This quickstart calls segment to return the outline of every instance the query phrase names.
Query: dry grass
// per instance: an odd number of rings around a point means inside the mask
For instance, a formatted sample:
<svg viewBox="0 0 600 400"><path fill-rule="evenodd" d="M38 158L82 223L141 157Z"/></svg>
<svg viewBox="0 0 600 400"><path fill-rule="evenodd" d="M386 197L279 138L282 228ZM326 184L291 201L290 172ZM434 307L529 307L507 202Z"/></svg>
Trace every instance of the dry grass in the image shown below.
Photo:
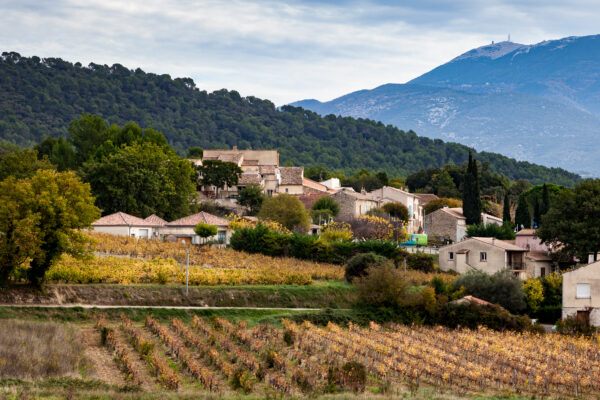
<svg viewBox="0 0 600 400"><path fill-rule="evenodd" d="M80 370L86 367L86 361L84 355L84 345L73 329L63 324L47 322L42 323L14 320L3 320L0 324L0 378L18 378L28 380L69 376L80 376Z"/></svg>

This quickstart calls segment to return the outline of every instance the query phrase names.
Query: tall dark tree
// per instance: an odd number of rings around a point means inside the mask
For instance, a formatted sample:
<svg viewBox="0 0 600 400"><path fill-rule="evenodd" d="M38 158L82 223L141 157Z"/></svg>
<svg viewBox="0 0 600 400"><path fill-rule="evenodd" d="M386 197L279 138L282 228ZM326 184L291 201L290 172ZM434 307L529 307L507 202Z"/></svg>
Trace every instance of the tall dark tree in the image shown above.
<svg viewBox="0 0 600 400"><path fill-rule="evenodd" d="M542 188L542 199L541 208L540 212L542 216L546 214L549 211L550 207L550 200L549 191L547 186L544 182L544 184Z"/></svg>
<svg viewBox="0 0 600 400"><path fill-rule="evenodd" d="M467 225L477 224L481 223L481 219L482 205L479 190L479 180L477 162L473 158L470 151L467 169L464 180L463 191L463 213L466 219Z"/></svg>
<svg viewBox="0 0 600 400"><path fill-rule="evenodd" d="M540 201L537 197L534 200L534 207L533 218L535 225L535 227L539 227L541 224L541 210Z"/></svg>
<svg viewBox="0 0 600 400"><path fill-rule="evenodd" d="M510 205L510 203L509 194L507 190L504 197L503 212L503 222L511 222Z"/></svg>
<svg viewBox="0 0 600 400"><path fill-rule="evenodd" d="M525 228L531 228L531 216L529 211L529 207L525 195L520 195L518 199L517 207L515 217L515 223L518 229Z"/></svg>

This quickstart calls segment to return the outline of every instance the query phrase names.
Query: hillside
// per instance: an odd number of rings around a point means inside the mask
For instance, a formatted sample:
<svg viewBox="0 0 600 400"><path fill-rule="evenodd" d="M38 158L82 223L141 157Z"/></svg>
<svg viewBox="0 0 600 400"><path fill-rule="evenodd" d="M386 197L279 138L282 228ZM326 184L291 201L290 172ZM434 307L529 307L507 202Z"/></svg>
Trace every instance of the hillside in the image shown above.
<svg viewBox="0 0 600 400"><path fill-rule="evenodd" d="M499 152L515 158L593 175L600 175L600 161L588 150L594 147L600 132L600 35L541 42L535 45L525 45L509 42L502 42L480 47L465 53L406 84L386 84L371 90L361 90L324 103L313 100L292 103L320 113L368 118L392 124L402 129L411 129L429 137L456 141L482 150Z"/></svg>
<svg viewBox="0 0 600 400"><path fill-rule="evenodd" d="M96 114L113 123L121 124L130 121L162 131L174 147L182 153L191 146L210 148L238 146L242 148L279 148L282 163L288 162L309 167L318 165L348 173L365 167L374 171L384 170L393 175L406 175L424 168L467 161L468 150L467 146L419 137L413 132L407 132L370 120L330 116L322 117L315 113L294 107L283 107L280 111L269 101L251 97L242 97L235 91L222 90L211 93L198 90L191 78L172 79L168 76L130 70L118 64L111 66L74 64L55 58L22 57L16 53L3 53L0 63L0 138L22 145L31 145L46 136L66 135L69 123L83 112ZM501 173L512 179L525 178L536 184L546 181L570 186L580 178L564 170L539 166L526 162L519 162L497 154L483 152L476 154L476 158L489 164L490 171Z"/></svg>

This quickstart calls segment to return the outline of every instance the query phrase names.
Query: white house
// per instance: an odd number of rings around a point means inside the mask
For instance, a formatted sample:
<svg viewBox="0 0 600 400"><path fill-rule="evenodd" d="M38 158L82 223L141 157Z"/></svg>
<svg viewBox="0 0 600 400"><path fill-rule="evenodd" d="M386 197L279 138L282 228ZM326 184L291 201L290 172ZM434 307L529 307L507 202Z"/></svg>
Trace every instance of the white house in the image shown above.
<svg viewBox="0 0 600 400"><path fill-rule="evenodd" d="M195 244L202 244L202 239L194 231L195 226L200 223L204 223L218 227L218 234L206 240L227 244L231 236L231 232L228 227L229 221L211 214L204 212L200 212L168 223L160 229L160 234L168 239L171 237L180 242L185 242Z"/></svg>
<svg viewBox="0 0 600 400"><path fill-rule="evenodd" d="M562 298L562 317L576 316L581 319L588 319L592 326L600 327L600 261L598 261L564 273L563 275Z"/></svg>
<svg viewBox="0 0 600 400"><path fill-rule="evenodd" d="M92 224L92 231L106 233L117 235L141 238L157 238L160 234L160 229L167 222L155 215L152 215L145 219L139 218L122 212L118 212L100 218Z"/></svg>

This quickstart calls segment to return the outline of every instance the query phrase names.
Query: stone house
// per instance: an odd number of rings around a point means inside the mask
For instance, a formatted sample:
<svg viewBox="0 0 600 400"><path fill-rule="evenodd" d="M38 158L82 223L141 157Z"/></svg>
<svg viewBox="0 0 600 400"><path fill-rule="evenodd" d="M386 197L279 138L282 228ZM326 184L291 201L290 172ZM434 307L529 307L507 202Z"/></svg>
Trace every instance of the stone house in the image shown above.
<svg viewBox="0 0 600 400"><path fill-rule="evenodd" d="M343 188L331 196L339 205L340 210L337 218L343 221L358 217L358 216L367 214L371 210L378 207L378 202L365 193L359 193L350 188Z"/></svg>
<svg viewBox="0 0 600 400"><path fill-rule="evenodd" d="M441 270L446 271L452 270L462 274L474 270L480 271L492 274L505 269L511 270L514 274L522 279L530 277L537 277L550 271L551 261L548 256L544 254L540 255L536 252L530 252L516 245L511 241L480 237L472 237L456 243L441 247L439 251L439 265Z"/></svg>
<svg viewBox="0 0 600 400"><path fill-rule="evenodd" d="M91 224L93 231L123 236L127 236L141 238L158 238L160 235L160 229L167 222L154 214L145 219L140 218L121 212L118 212L102 217Z"/></svg>
<svg viewBox="0 0 600 400"><path fill-rule="evenodd" d="M377 201L380 207L388 203L397 202L406 206L410 217L407 225L408 233L417 233L422 232L424 215L423 206L432 199L425 200L426 198L403 190L388 186L381 187L382 188L369 192L373 199ZM436 199L436 195L432 195Z"/></svg>
<svg viewBox="0 0 600 400"><path fill-rule="evenodd" d="M466 218L464 217L462 208L453 208L443 207L425 216L424 221L425 224L424 231L429 237L438 237L445 243L450 243L462 241L466 236ZM485 224L491 224L502 225L502 219L493 216L486 213L482 213L482 222Z"/></svg>
<svg viewBox="0 0 600 400"><path fill-rule="evenodd" d="M543 243L536 235L536 229L523 229L515 234L515 244L519 246L528 250L542 252L548 252L552 251L551 246Z"/></svg>
<svg viewBox="0 0 600 400"><path fill-rule="evenodd" d="M581 319L587 319L592 326L600 327L600 261L598 261L567 272L562 275L563 279L562 294L562 319L574 315Z"/></svg>
<svg viewBox="0 0 600 400"><path fill-rule="evenodd" d="M281 175L281 181L277 193L286 193L292 195L304 194L303 183L304 178L303 173L303 167L281 167L279 168Z"/></svg>
<svg viewBox="0 0 600 400"><path fill-rule="evenodd" d="M217 235L206 240L209 241L218 242L224 244L228 244L232 233L229 227L229 221L211 214L204 212L201 212L167 223L160 230L160 235L168 239L173 239L179 242L195 244L202 244L202 239L194 231L195 226L200 223L205 223L210 225L217 226L218 230Z"/></svg>

